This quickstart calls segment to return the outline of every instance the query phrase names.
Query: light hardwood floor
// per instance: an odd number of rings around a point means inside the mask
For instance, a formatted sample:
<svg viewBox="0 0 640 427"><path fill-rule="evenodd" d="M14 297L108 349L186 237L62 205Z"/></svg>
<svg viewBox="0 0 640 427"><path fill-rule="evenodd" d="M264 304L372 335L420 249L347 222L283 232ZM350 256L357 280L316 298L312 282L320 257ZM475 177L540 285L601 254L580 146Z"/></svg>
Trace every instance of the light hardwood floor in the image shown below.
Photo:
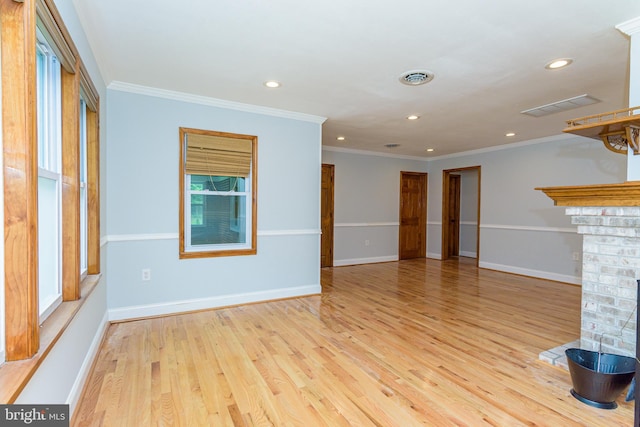
<svg viewBox="0 0 640 427"><path fill-rule="evenodd" d="M570 373L537 360L539 352L575 340L579 335L580 287L479 269L467 260L418 260L322 269L322 295L115 324L111 326L75 414L73 425L134 426L224 426L247 425L302 426L576 426L632 426L634 406L621 396L616 410L595 409L570 396Z"/></svg>

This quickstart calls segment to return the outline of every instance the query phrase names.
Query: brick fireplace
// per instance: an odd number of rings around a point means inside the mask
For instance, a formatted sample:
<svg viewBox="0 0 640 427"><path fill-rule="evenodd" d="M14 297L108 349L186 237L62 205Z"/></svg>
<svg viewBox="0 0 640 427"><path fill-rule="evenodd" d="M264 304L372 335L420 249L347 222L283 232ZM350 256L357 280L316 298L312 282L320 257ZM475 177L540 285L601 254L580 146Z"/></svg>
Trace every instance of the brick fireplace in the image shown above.
<svg viewBox="0 0 640 427"><path fill-rule="evenodd" d="M635 316L637 288L637 278L640 278L640 207L572 207L566 209L566 214L571 216L571 223L577 226L578 233L583 235L583 262L580 348L598 350L602 341L602 352L615 353L633 357L635 353L636 333L636 321Z"/></svg>
<svg viewBox="0 0 640 427"><path fill-rule="evenodd" d="M602 340L602 351L634 357L636 353L636 329L637 281L640 277L640 180L625 183L587 186L541 188L558 206L566 206L566 213L577 228L577 232L583 235L583 261L580 340L543 353L541 359L563 366L563 351L568 345L590 350L598 350Z"/></svg>

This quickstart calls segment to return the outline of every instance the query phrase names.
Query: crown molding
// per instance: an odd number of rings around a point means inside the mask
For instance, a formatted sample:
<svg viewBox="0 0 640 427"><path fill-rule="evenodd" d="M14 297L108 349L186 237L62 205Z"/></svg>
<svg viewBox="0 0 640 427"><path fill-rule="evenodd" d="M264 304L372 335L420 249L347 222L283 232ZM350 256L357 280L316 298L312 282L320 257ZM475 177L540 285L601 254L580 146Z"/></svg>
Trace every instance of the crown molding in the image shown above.
<svg viewBox="0 0 640 427"><path fill-rule="evenodd" d="M633 34L640 33L640 17L637 17L630 20L624 22L615 26L616 29L629 36L632 36Z"/></svg>
<svg viewBox="0 0 640 427"><path fill-rule="evenodd" d="M328 151L361 155L377 156L379 157L394 158L411 160L424 161L428 161L431 159L423 157L396 154L380 152L346 148L330 146L323 145L322 148L323 151Z"/></svg>
<svg viewBox="0 0 640 427"><path fill-rule="evenodd" d="M325 117L318 116L267 107L241 103L187 93L156 88L129 83L118 81L112 81L107 87L107 89L144 95L185 102L234 110L265 115L276 117L303 121L321 124L327 121Z"/></svg>
<svg viewBox="0 0 640 427"><path fill-rule="evenodd" d="M329 146L322 146L322 151L329 151L346 153L404 159L422 161L428 163L432 161L453 158L505 150L551 142L555 142L573 138L576 135L559 134L556 135L518 142L489 147L432 157L423 157L404 155L397 155L386 153Z"/></svg>
<svg viewBox="0 0 640 427"><path fill-rule="evenodd" d="M471 155L475 155L492 152L505 150L551 142L555 142L570 139L575 135L559 134L556 135L529 140L494 146L471 150L439 156L431 157L427 160L440 160L458 157L462 157Z"/></svg>

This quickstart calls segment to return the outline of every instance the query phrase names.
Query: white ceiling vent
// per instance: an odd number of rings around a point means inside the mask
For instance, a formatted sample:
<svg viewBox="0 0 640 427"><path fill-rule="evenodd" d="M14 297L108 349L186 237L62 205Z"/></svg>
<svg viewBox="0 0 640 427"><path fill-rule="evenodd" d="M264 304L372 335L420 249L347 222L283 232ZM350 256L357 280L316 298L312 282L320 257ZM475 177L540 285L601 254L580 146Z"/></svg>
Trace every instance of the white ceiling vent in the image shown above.
<svg viewBox="0 0 640 427"><path fill-rule="evenodd" d="M559 101L522 111L521 113L535 117L539 117L548 115L563 111L565 111L601 102L599 100L586 94L575 97Z"/></svg>
<svg viewBox="0 0 640 427"><path fill-rule="evenodd" d="M427 70L414 70L403 73L399 78L400 82L406 85L413 86L421 85L429 82L434 79L434 74Z"/></svg>

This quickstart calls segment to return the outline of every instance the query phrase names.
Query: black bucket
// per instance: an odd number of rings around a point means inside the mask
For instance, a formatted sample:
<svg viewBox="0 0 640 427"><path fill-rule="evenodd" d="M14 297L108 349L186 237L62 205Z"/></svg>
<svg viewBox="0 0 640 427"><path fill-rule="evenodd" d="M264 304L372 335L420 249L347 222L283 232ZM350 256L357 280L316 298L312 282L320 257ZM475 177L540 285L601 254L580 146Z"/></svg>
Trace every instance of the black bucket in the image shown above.
<svg viewBox="0 0 640 427"><path fill-rule="evenodd" d="M636 360L631 357L573 348L569 348L565 352L573 385L571 393L576 399L591 406L604 409L613 409L617 407L615 400L631 382L634 376Z"/></svg>

